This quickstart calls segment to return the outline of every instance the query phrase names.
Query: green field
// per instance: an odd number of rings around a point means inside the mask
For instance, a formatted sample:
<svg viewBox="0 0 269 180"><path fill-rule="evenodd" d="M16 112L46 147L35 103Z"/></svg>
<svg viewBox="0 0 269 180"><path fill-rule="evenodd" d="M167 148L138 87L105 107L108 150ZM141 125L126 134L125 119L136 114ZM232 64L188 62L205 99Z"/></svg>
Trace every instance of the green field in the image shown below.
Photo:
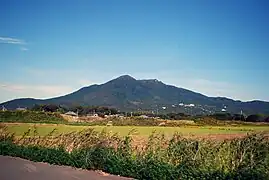
<svg viewBox="0 0 269 180"><path fill-rule="evenodd" d="M260 134L257 132L269 131L268 126L262 125L242 125L234 126L230 125L224 126L201 126L187 125L179 127L137 126L82 126L57 124L2 123L0 129L0 155L4 155L22 157L34 161L47 162L52 164L73 166L73 167L97 170L96 169L113 174L140 179L251 179L269 179L269 152L268 133L264 134ZM127 137L113 136L109 133L100 133L104 128L122 136L127 135L131 130L136 129L136 135ZM161 133L165 133L166 137L158 135L147 138L154 130ZM62 133L74 132L75 131L83 131L78 133L65 134L61 136L56 135ZM54 136L44 136L54 130L57 129ZM84 131L88 128L92 128L97 131ZM183 137L179 134L173 134L176 132L182 133ZM11 136L10 132L14 133L17 136ZM23 136L24 132L29 132L29 128L31 131ZM248 132L252 134L247 136Z"/></svg>
<svg viewBox="0 0 269 180"><path fill-rule="evenodd" d="M146 136L150 135L154 131L158 132L163 133L168 136L172 135L176 132L182 133L184 135L195 135L218 134L244 134L254 132L258 132L269 131L269 126L195 126L173 127L157 127L125 126L112 126L108 127L104 126L78 126L66 125L58 124L60 125L48 124L30 124L32 123L12 124L6 124L8 131L9 131L17 136L21 136L30 129L34 129L35 126L39 136L40 135L43 136L48 134L54 129L56 129L55 134L66 133L74 131L78 131L89 128L93 128L97 131L101 131L105 128L108 131L112 131L113 133L117 133L122 136L127 135L131 130L135 130L135 135Z"/></svg>

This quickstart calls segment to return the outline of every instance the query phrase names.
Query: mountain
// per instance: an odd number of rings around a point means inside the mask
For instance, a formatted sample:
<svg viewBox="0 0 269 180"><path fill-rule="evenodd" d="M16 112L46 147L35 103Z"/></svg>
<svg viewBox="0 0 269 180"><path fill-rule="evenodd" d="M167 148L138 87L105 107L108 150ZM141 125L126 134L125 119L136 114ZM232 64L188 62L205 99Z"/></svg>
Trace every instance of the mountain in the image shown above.
<svg viewBox="0 0 269 180"><path fill-rule="evenodd" d="M247 102L237 101L223 97L210 97L185 89L165 84L162 82L155 79L143 80L138 80L128 75L124 75L100 85L93 85L79 89L78 91L62 96L45 100L28 98L21 99L17 99L2 103L0 106L4 106L9 109L15 109L18 107L31 107L35 104L54 104L70 106L73 105L90 105L114 107L124 111L132 111L143 110L164 112L182 112L190 114L207 114L226 110L232 113L240 113L241 111L246 114L260 113L265 114L269 114L269 102L259 101L253 101Z"/></svg>

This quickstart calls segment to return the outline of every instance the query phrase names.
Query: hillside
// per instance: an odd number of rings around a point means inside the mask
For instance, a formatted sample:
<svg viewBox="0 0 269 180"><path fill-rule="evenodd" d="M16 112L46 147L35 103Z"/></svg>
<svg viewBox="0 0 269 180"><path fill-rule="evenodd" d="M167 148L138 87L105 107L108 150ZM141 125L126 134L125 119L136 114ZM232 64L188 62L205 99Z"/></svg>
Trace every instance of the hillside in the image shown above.
<svg viewBox="0 0 269 180"><path fill-rule="evenodd" d="M269 102L257 101L243 102L221 97L210 97L185 89L165 84L162 82L155 79L145 80L137 80L130 76L124 75L100 85L93 85L79 89L79 90L64 96L44 100L27 98L21 99L17 99L2 103L7 109L15 109L18 107L31 107L35 104L59 104L68 106L75 105L93 105L114 107L124 111L134 111L145 110L159 112L182 112L190 114L206 114L220 111L226 107L227 112L238 113L242 111L246 114L258 113L269 114Z"/></svg>

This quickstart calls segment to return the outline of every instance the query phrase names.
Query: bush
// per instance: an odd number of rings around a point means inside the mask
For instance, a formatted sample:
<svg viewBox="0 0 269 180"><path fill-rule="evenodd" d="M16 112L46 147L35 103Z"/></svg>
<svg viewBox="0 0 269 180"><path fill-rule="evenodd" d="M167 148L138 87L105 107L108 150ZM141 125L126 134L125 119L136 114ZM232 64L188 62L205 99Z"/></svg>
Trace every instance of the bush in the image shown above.
<svg viewBox="0 0 269 180"><path fill-rule="evenodd" d="M44 112L28 111L1 111L0 114L0 122L16 122L33 123L37 123L35 122L42 123L64 123L65 121L61 115L57 113Z"/></svg>
<svg viewBox="0 0 269 180"><path fill-rule="evenodd" d="M261 115L257 114L252 114L254 115L249 115L246 119L247 122L261 122L265 121L265 117Z"/></svg>
<svg viewBox="0 0 269 180"><path fill-rule="evenodd" d="M232 119L238 121L245 121L246 119L247 118L243 115L239 114L234 114Z"/></svg>
<svg viewBox="0 0 269 180"><path fill-rule="evenodd" d="M211 116L218 120L232 120L233 118L231 114L229 113L217 113Z"/></svg>

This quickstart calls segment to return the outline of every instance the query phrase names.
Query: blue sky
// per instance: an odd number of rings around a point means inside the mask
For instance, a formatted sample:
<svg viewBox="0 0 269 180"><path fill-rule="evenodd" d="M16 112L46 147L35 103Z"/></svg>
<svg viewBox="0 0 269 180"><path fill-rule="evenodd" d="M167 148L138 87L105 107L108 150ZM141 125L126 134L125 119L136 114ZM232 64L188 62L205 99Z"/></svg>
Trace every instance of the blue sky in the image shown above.
<svg viewBox="0 0 269 180"><path fill-rule="evenodd" d="M269 1L265 0L171 0L112 0L82 0L78 1L70 0L48 0L44 1L28 0L23 1L15 0L0 0L0 102L20 97L44 98L61 95L77 90L81 87L97 83L103 83L122 74L128 74L138 79L145 79L156 78L166 83L193 90L211 96L224 96L245 101L256 99L269 101L269 77L268 73L269 61Z"/></svg>

